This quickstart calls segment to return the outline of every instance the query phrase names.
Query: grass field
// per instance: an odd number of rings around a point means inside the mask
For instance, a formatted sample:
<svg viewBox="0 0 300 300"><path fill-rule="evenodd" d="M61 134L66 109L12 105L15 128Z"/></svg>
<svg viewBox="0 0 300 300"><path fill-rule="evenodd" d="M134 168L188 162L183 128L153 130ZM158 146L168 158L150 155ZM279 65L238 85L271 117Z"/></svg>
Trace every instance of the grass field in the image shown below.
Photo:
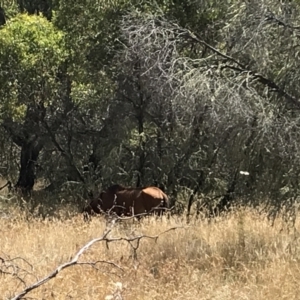
<svg viewBox="0 0 300 300"><path fill-rule="evenodd" d="M281 220L277 218L273 227L265 216L254 211L245 209L231 213L225 218L217 219L211 222L204 220L192 221L188 226L183 218L175 217L159 220L152 218L144 219L140 224L131 220L116 225L109 234L109 238L118 237L128 238L140 235L156 235L172 227L182 227L161 235L156 242L146 238L142 239L135 255L133 249L127 241L120 241L112 243L99 242L90 247L80 258L79 262L107 261L116 264L98 263L95 267L83 264L72 266L60 272L56 277L28 294L28 299L184 299L229 299L299 299L300 291L300 225L298 221L293 229L289 231ZM0 257L4 259L6 266L0 262L0 270L16 275L0 273L0 294L2 299L9 299L29 285L44 277L61 264L70 260L79 249L90 240L101 236L106 227L106 220L102 217L94 217L90 223L84 222L81 214L65 220L53 219L40 220L29 217L26 213L14 210L8 218L4 217L0 218Z"/></svg>

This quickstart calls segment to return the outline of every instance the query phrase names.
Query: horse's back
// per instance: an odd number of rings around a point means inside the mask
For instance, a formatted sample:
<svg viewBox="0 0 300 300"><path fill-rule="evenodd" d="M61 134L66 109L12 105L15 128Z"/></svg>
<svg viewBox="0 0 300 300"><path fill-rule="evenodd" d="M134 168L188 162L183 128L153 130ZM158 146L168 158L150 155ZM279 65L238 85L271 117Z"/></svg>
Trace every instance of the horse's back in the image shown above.
<svg viewBox="0 0 300 300"><path fill-rule="evenodd" d="M142 193L146 194L154 198L155 199L161 199L161 200L165 199L166 196L167 198L166 194L165 194L161 191L162 190L156 187L147 187L142 190Z"/></svg>
<svg viewBox="0 0 300 300"><path fill-rule="evenodd" d="M157 187L152 186L143 188L126 188L118 185L114 185L107 189L105 193L102 193L103 197L102 198L105 207L107 203L108 208L116 204L115 210L117 214L123 213L126 215L131 214L133 209L134 214L139 214L149 212L155 208L160 207L168 207L168 197L162 190ZM115 201L111 200L115 198Z"/></svg>

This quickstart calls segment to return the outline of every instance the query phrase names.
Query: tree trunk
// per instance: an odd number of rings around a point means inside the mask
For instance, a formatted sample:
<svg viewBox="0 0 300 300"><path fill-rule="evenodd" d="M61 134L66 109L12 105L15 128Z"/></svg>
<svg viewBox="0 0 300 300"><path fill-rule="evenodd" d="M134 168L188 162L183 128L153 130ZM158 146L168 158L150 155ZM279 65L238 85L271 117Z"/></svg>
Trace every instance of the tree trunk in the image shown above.
<svg viewBox="0 0 300 300"><path fill-rule="evenodd" d="M2 26L6 24L6 18L4 9L0 6L0 26Z"/></svg>
<svg viewBox="0 0 300 300"><path fill-rule="evenodd" d="M27 193L32 191L35 181L35 165L38 158L40 152L43 146L40 141L39 142L36 137L32 140L22 142L20 163L21 167L19 173L19 177L15 187L20 189L23 192Z"/></svg>
<svg viewBox="0 0 300 300"><path fill-rule="evenodd" d="M143 96L141 96L140 103L137 109L137 113L136 118L138 122L139 143L139 147L138 151L139 153L139 157L137 169L139 175L138 178L137 182L136 187L140 187L144 185L145 183L145 172L146 152L145 153L146 149L145 150L146 145L144 133L144 111L143 113L144 107L143 108L144 103Z"/></svg>
<svg viewBox="0 0 300 300"><path fill-rule="evenodd" d="M220 214L223 212L228 210L232 204L232 202L234 199L234 194L238 179L238 174L239 174L238 170L235 170L235 172L231 182L229 183L228 188L225 194L213 210L211 214L213 216L215 216Z"/></svg>
<svg viewBox="0 0 300 300"><path fill-rule="evenodd" d="M192 204L193 204L195 195L197 194L204 184L205 180L205 175L203 171L201 171L197 181L197 183L193 190L193 191L190 196L188 201L187 208L187 220L188 224L190 220L190 212Z"/></svg>

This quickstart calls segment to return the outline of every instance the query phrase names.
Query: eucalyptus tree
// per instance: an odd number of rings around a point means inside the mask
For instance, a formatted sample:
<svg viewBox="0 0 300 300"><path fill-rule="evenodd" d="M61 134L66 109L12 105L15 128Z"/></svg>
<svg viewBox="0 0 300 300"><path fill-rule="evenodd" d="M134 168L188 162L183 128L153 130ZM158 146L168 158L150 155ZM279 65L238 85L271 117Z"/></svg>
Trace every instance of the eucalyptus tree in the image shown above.
<svg viewBox="0 0 300 300"><path fill-rule="evenodd" d="M34 184L35 174L35 164L41 151L48 140L47 127L54 131L61 126L65 116L72 110L73 105L65 92L68 83L56 80L61 66L67 58L67 54L64 44L63 33L55 28L52 24L42 17L19 14L7 22L5 26L0 29L0 60L1 64L0 77L0 107L1 115L0 124L10 136L13 142L20 147L21 156L20 161L20 171L16 186L26 190L31 190Z"/></svg>

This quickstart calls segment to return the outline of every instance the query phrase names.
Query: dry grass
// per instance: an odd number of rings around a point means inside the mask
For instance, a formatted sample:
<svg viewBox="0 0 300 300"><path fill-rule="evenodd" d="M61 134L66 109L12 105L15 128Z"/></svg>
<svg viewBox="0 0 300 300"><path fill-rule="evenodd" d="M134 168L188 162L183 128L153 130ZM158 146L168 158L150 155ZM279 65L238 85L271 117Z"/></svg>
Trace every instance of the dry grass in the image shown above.
<svg viewBox="0 0 300 300"><path fill-rule="evenodd" d="M87 265L77 265L63 271L55 278L27 295L35 299L103 299L114 292L116 282L122 282L122 297L113 299L234 299L298 299L300 290L299 284L300 276L300 225L298 221L292 231L287 231L279 219L272 227L265 217L250 210L240 210L225 218L211 222L198 220L193 223L190 227L169 232L159 238L157 242L145 239L141 241L135 261L130 245L126 242L111 243L108 250L104 242L95 244L81 257L80 261L92 261L103 260L112 261L122 268L122 271L110 265L100 264L97 270ZM39 220L14 212L14 217L0 219L0 257L5 258L23 257L32 266L32 270L24 261L18 260L12 262L30 273L19 270L19 276L23 278L28 285L45 276L60 264L67 261L88 241L101 235L106 226L102 217L95 218L89 223L83 222L81 215L65 220ZM184 220L177 218L158 220L152 218L143 220L140 224L130 221L116 226L111 233L111 237L127 237L142 234L154 235L171 227L185 224ZM23 290L23 284L16 278L10 275L0 274L0 294L3 299L10 298L18 291Z"/></svg>

